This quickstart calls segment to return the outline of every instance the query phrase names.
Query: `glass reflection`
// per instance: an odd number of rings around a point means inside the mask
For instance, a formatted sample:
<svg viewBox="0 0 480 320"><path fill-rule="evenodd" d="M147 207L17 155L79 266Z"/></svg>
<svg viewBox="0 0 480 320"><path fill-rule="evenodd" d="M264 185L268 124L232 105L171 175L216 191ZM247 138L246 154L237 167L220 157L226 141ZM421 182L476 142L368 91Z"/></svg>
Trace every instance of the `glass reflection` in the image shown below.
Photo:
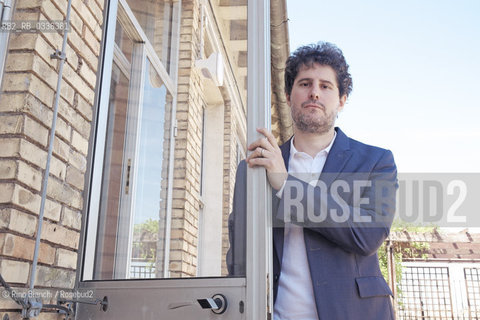
<svg viewBox="0 0 480 320"><path fill-rule="evenodd" d="M137 164L138 168L134 201L134 219L132 253L130 264L130 278L148 278L162 276L163 268L163 256L158 255L157 245L163 245L162 239L164 235L159 233L165 229L165 192L161 193L164 178L161 173L166 171L164 164L164 145L166 124L165 119L167 92L166 88L148 60L147 63L143 93L143 101L138 142L138 155Z"/></svg>
<svg viewBox="0 0 480 320"><path fill-rule="evenodd" d="M112 72L110 97L109 106L109 114L107 128L102 184L99 231L101 236L98 238L97 247L95 271L95 279L110 279L114 273L115 257L114 253L116 245L117 231L115 227L106 227L109 226L117 226L118 222L122 195L125 142L127 122L128 100L129 82L127 78L120 70L118 66L114 63Z"/></svg>
<svg viewBox="0 0 480 320"><path fill-rule="evenodd" d="M171 36L172 26L172 15L173 1L163 0L156 1L146 0L127 0L128 3L136 18L160 59L165 66L167 70L169 70L170 58Z"/></svg>

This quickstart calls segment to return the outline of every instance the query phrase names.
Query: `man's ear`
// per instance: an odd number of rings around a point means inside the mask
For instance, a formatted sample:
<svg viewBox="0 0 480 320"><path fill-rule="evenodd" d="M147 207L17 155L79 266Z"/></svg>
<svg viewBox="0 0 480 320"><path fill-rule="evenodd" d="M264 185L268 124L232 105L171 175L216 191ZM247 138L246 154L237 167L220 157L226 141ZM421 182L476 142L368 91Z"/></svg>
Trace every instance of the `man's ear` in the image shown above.
<svg viewBox="0 0 480 320"><path fill-rule="evenodd" d="M341 98L340 96L338 111L342 111L345 105L347 99L347 95L345 93Z"/></svg>
<svg viewBox="0 0 480 320"><path fill-rule="evenodd" d="M287 103L290 108L291 104L290 106L291 103L290 98L290 95L287 93L285 93Z"/></svg>

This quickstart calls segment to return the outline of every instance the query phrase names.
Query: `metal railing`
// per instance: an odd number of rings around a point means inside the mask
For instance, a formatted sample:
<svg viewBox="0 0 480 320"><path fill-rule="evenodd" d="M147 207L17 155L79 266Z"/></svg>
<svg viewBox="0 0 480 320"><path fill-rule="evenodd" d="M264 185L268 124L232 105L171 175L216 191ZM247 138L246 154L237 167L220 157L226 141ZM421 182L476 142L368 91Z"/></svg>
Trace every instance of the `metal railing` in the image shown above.
<svg viewBox="0 0 480 320"><path fill-rule="evenodd" d="M130 268L130 278L132 279L136 279L155 278L156 276L155 271L156 271L154 266L147 266L131 265Z"/></svg>
<svg viewBox="0 0 480 320"><path fill-rule="evenodd" d="M400 291L397 300L397 312L398 320L441 320L445 319L454 320L480 320L480 268L464 268L465 279L451 279L448 267L405 267L402 273L402 279L400 285Z"/></svg>

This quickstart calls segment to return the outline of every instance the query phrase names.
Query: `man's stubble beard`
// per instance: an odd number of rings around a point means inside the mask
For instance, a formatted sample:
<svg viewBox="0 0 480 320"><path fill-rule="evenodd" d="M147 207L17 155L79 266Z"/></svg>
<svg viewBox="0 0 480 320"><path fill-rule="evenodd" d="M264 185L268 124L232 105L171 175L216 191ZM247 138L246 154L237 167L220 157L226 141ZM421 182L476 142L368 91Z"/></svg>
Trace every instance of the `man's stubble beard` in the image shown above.
<svg viewBox="0 0 480 320"><path fill-rule="evenodd" d="M325 114L324 116L318 117L301 111L304 107L297 108L294 106L292 106L291 111L292 118L296 129L303 132L308 133L320 134L321 135L326 133L330 131L334 127L336 118L338 113L334 111L329 114Z"/></svg>

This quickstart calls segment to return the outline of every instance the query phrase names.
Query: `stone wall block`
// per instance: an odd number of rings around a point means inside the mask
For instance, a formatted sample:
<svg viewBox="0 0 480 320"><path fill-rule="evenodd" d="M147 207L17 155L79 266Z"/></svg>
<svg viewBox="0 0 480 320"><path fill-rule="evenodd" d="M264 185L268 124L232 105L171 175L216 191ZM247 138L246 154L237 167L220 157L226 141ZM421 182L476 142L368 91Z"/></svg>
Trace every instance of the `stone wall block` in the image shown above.
<svg viewBox="0 0 480 320"><path fill-rule="evenodd" d="M70 35L69 36L68 41L74 51L79 53L79 54L90 67L94 70L96 70L98 62L98 57L93 53L91 49L86 46L85 45L84 41L78 33L74 31L73 31L68 34Z"/></svg>
<svg viewBox="0 0 480 320"><path fill-rule="evenodd" d="M79 234L78 232L68 229L64 227L48 221L44 221L42 231L41 239L76 250L78 248Z"/></svg>
<svg viewBox="0 0 480 320"><path fill-rule="evenodd" d="M93 120L92 119L93 113L93 109L92 105L87 102L86 101L83 97L79 96L78 97L78 101L76 109L81 114L89 121ZM86 71L82 71L86 69L92 74L91 69L87 68L82 68L81 74L85 72ZM91 81L87 78L93 76L90 74L83 77L88 81ZM94 78L96 74L93 74Z"/></svg>
<svg viewBox="0 0 480 320"><path fill-rule="evenodd" d="M17 170L17 162L13 160L1 159L0 160L0 179L11 179L15 178Z"/></svg>
<svg viewBox="0 0 480 320"><path fill-rule="evenodd" d="M84 37L87 44L93 52L94 54L98 56L100 53L100 42L96 37L93 32L90 28L84 28Z"/></svg>
<svg viewBox="0 0 480 320"><path fill-rule="evenodd" d="M55 264L61 267L72 269L76 269L77 259L77 254L76 252L60 248L59 247L56 251L56 260Z"/></svg>
<svg viewBox="0 0 480 320"><path fill-rule="evenodd" d="M74 166L79 170L82 172L84 172L86 171L87 163L86 157L80 153L76 151L70 149L68 161L69 164Z"/></svg>
<svg viewBox="0 0 480 320"><path fill-rule="evenodd" d="M44 217L51 220L58 222L60 219L61 212L62 206L58 203L49 199L46 199L44 213Z"/></svg>
<svg viewBox="0 0 480 320"><path fill-rule="evenodd" d="M18 3L16 5L16 9L30 9L40 7L43 1L41 0L21 0L23 1L18 1Z"/></svg>
<svg viewBox="0 0 480 320"><path fill-rule="evenodd" d="M30 74L25 80L25 81L29 80L28 91L29 92L47 106L51 107L53 104L55 94L53 89L50 87L42 80L36 75Z"/></svg>
<svg viewBox="0 0 480 320"><path fill-rule="evenodd" d="M72 146L86 156L88 152L88 140L80 135L77 131L74 130L72 134L72 138L71 143L72 141Z"/></svg>
<svg viewBox="0 0 480 320"><path fill-rule="evenodd" d="M0 262L0 272L2 276L7 283L15 283L26 284L29 277L30 264L26 262L9 260L7 259L2 259Z"/></svg>
<svg viewBox="0 0 480 320"><path fill-rule="evenodd" d="M30 49L34 49L35 47L36 41L39 35L38 34L30 33L14 33L10 35L9 44L9 48L10 50L14 50L23 49L21 50Z"/></svg>
<svg viewBox="0 0 480 320"><path fill-rule="evenodd" d="M47 157L47 152L30 142L23 139L20 139L19 149L19 153L20 157L24 160L32 163L37 166L41 168L45 168Z"/></svg>
<svg viewBox="0 0 480 320"><path fill-rule="evenodd" d="M41 187L43 175L41 171L22 161L18 161L18 168L17 179L39 193L41 191Z"/></svg>
<svg viewBox="0 0 480 320"><path fill-rule="evenodd" d="M3 255L24 260L33 260L35 244L35 240L27 238L22 237L17 235L9 234L3 233L5 234L0 234L0 253ZM53 264L55 255L55 250L49 245L44 243L40 243L39 252L38 258L40 263Z"/></svg>
<svg viewBox="0 0 480 320"><path fill-rule="evenodd" d="M23 208L26 209L35 214L39 214L40 208L41 198L39 194L33 193L29 190L17 185L15 188L13 203L18 205Z"/></svg>
<svg viewBox="0 0 480 320"><path fill-rule="evenodd" d="M82 219L82 215L80 211L69 209L71 208L64 207L63 210L62 220L61 221L64 226L77 230L80 230L81 228Z"/></svg>
<svg viewBox="0 0 480 320"><path fill-rule="evenodd" d="M68 162L68 159L70 150L70 146L62 140L55 136L53 148L53 154L57 157L63 162Z"/></svg>
<svg viewBox="0 0 480 320"><path fill-rule="evenodd" d="M31 237L35 235L37 228L37 218L33 215L22 212L16 209L10 208L5 208L0 211L0 217L9 217L8 223L4 225L8 229L25 235Z"/></svg>
<svg viewBox="0 0 480 320"><path fill-rule="evenodd" d="M83 200L80 192L76 191L68 184L62 181L55 179L49 179L47 190L47 195L51 198L55 200L73 207L81 209L81 205Z"/></svg>
<svg viewBox="0 0 480 320"><path fill-rule="evenodd" d="M83 190L85 178L84 174L79 170L72 166L68 166L67 169L66 178L66 182L77 188L81 190Z"/></svg>
<svg viewBox="0 0 480 320"><path fill-rule="evenodd" d="M47 146L48 138L49 134L49 130L42 125L38 122L34 120L29 117L25 117L24 122L24 128L23 133L29 137L30 138L44 146Z"/></svg>
<svg viewBox="0 0 480 320"><path fill-rule="evenodd" d="M66 163L60 160L56 157L52 156L51 160L50 169L50 174L62 180L65 179L66 173ZM46 166L46 165L47 164L43 165Z"/></svg>
<svg viewBox="0 0 480 320"><path fill-rule="evenodd" d="M75 280L75 272L67 270L39 265L38 267L37 265L35 284L37 286L51 287L62 288L73 288Z"/></svg>
<svg viewBox="0 0 480 320"><path fill-rule="evenodd" d="M14 52L9 54L8 53L7 58L5 64L5 72L13 72L20 71L31 70L33 64L33 60L34 56L30 53L23 52L17 53L18 52Z"/></svg>

